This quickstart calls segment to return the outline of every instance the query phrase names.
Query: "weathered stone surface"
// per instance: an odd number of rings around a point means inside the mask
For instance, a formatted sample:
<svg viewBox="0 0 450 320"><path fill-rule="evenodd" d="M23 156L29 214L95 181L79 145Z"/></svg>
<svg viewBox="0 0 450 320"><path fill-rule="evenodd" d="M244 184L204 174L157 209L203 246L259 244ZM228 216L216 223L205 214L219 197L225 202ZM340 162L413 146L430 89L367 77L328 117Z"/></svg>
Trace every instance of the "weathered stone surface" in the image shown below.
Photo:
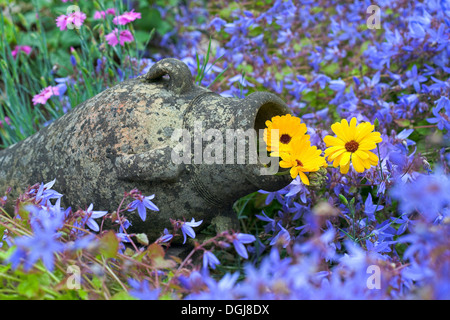
<svg viewBox="0 0 450 320"><path fill-rule="evenodd" d="M128 214L133 231L145 232L154 240L169 224L169 218L204 220L203 226L207 226L215 216L235 217L230 215L232 203L240 197L259 189L278 190L289 183L289 176L260 176L259 171L261 164L174 164L171 159L172 149L180 143L170 138L174 130L185 128L193 130L196 121L203 121L203 130L210 128L218 129L225 136L226 129L262 129L272 116L290 113L289 108L275 95L264 92L254 93L243 99L225 98L206 89L193 84L190 72L186 65L176 59L164 59L154 65L146 76L124 81L77 106L65 115L34 135L0 152L0 194L9 186L13 187L13 198L29 186L38 182L47 182L56 178L55 189L64 194L62 201L65 206L80 207L84 208L93 202L95 210L116 210L124 192L137 187L145 195L156 194L154 202L160 209L160 213L148 212L146 221L142 222L137 214ZM191 145L194 151L194 140Z"/></svg>

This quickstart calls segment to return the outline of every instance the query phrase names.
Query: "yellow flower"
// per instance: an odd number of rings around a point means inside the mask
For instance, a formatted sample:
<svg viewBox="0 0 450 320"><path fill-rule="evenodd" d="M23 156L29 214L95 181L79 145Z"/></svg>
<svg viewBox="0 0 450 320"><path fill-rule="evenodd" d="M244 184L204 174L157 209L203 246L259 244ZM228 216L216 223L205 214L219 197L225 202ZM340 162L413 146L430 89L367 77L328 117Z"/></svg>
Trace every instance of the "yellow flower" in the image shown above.
<svg viewBox="0 0 450 320"><path fill-rule="evenodd" d="M301 123L301 119L288 114L281 116L276 116L271 119L266 121L266 125L267 127L264 131L264 140L267 145L267 150L271 152L270 156L279 156L281 153L290 151L290 145L295 137L301 136L305 136L309 141L309 135L305 135L307 128L305 124ZM274 137L274 143L272 140L272 135L276 133L276 137ZM278 132L273 131L271 130L278 130Z"/></svg>
<svg viewBox="0 0 450 320"><path fill-rule="evenodd" d="M309 139L305 136L301 136L293 139L291 143L289 152L281 153L282 162L280 160L280 167L285 168L290 168L290 175L294 180L299 174L303 184L309 185L309 180L305 173L306 172L316 172L323 166L327 165L324 157L321 156L322 151L315 146L311 146Z"/></svg>
<svg viewBox="0 0 450 320"><path fill-rule="evenodd" d="M379 132L373 132L375 126L365 121L356 126L356 118L352 118L349 124L345 119L340 122L334 123L331 128L337 137L329 136L325 136L324 141L328 147L325 151L325 157L327 157L328 161L332 162L334 167L340 166L340 172L346 174L349 170L350 162L352 163L355 170L360 173L369 168L378 164L379 159L374 153L370 151L376 148L376 143L383 141Z"/></svg>

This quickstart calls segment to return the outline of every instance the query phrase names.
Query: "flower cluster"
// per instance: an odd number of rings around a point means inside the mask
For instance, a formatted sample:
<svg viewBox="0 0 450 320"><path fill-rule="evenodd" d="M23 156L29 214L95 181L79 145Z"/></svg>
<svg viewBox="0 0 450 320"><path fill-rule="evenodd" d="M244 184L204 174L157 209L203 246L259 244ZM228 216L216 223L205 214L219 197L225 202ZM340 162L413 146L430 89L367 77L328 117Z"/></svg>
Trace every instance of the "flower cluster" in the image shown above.
<svg viewBox="0 0 450 320"><path fill-rule="evenodd" d="M267 144L267 150L271 152L271 156L280 156L282 160L279 165L284 168L290 168L291 177L294 179L299 175L302 181L307 185L310 184L305 172L315 172L325 165L325 160L321 155L322 151L311 145L308 134L306 135L307 128L298 117L294 117L288 114L284 116L276 116L266 122L267 127L264 132L264 139Z"/></svg>
<svg viewBox="0 0 450 320"><path fill-rule="evenodd" d="M322 151L315 146L311 146L310 136L306 134L307 129L305 124L301 122L300 118L289 115L282 116L276 116L266 122L267 127L264 132L264 139L271 156L280 156L282 160L279 165L283 168L290 168L291 177L294 179L299 175L302 182L307 185L311 184L304 172L316 172L322 167L327 167L325 158L321 156ZM379 158L371 151L376 148L376 144L382 141L379 132L373 132L374 126L367 122L362 123L357 126L357 122L356 118L352 118L350 123L345 119L332 125L331 128L337 137L325 136L323 140L328 148L325 151L325 155L330 162L332 162L334 167L340 166L340 172L344 174L348 173L351 162L356 172L362 173L367 169L378 164Z"/></svg>

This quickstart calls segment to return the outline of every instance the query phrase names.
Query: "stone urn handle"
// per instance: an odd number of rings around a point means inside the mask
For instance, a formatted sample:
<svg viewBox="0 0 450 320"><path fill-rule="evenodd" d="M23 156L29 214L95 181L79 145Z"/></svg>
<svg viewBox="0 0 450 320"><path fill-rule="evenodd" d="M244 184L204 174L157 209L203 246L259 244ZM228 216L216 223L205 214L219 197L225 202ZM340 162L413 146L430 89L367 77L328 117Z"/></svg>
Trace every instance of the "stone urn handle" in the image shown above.
<svg viewBox="0 0 450 320"><path fill-rule="evenodd" d="M170 90L176 94L182 94L186 93L194 86L191 73L189 69L186 64L179 60L172 58L166 58L159 61L152 66L148 72L145 78L148 81L157 81L161 80L164 75L168 75L170 79L168 85Z"/></svg>

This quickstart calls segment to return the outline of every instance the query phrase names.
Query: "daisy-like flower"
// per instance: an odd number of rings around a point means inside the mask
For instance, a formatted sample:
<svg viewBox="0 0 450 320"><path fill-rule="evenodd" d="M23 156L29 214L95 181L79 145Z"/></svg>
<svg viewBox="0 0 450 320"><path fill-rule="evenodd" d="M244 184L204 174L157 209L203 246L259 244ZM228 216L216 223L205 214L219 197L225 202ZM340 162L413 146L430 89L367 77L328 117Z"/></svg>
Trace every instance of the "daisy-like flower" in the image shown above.
<svg viewBox="0 0 450 320"><path fill-rule="evenodd" d="M376 148L376 144L382 141L382 139L379 132L374 132L375 126L367 122L363 122L358 125L356 118L352 118L349 124L345 118L340 122L334 123L331 128L337 137L327 136L323 139L328 148L324 151L328 161L332 162L334 167L340 167L340 173L345 174L349 171L350 161L357 172L361 173L372 166L376 166L379 160L377 155L371 151Z"/></svg>
<svg viewBox="0 0 450 320"><path fill-rule="evenodd" d="M44 104L46 103L48 99L54 95L59 96L59 87L57 86L49 86L45 88L40 92L40 93L34 96L32 100L33 104L33 105L40 104Z"/></svg>
<svg viewBox="0 0 450 320"><path fill-rule="evenodd" d="M305 172L317 172L321 167L326 166L325 158L321 156L322 151L315 146L311 146L309 139L305 135L300 137L296 137L291 143L289 152L281 153L280 167L285 168L290 168L290 175L294 180L298 175L305 185L309 185L309 180Z"/></svg>
<svg viewBox="0 0 450 320"><path fill-rule="evenodd" d="M132 34L129 30L125 30L119 31L116 27L112 32L106 35L105 38L109 45L114 46L115 46L120 43L121 46L123 46L125 42L131 42L135 39L134 38Z"/></svg>
<svg viewBox="0 0 450 320"><path fill-rule="evenodd" d="M267 150L271 152L270 156L279 156L281 153L290 151L290 145L292 141L295 137L301 136L305 136L306 139L309 140L309 135L305 135L307 130L306 124L301 123L301 119L288 114L281 116L276 116L271 119L266 121L266 125L267 127L264 131L264 140L267 145ZM275 134L277 138L273 137Z"/></svg>

